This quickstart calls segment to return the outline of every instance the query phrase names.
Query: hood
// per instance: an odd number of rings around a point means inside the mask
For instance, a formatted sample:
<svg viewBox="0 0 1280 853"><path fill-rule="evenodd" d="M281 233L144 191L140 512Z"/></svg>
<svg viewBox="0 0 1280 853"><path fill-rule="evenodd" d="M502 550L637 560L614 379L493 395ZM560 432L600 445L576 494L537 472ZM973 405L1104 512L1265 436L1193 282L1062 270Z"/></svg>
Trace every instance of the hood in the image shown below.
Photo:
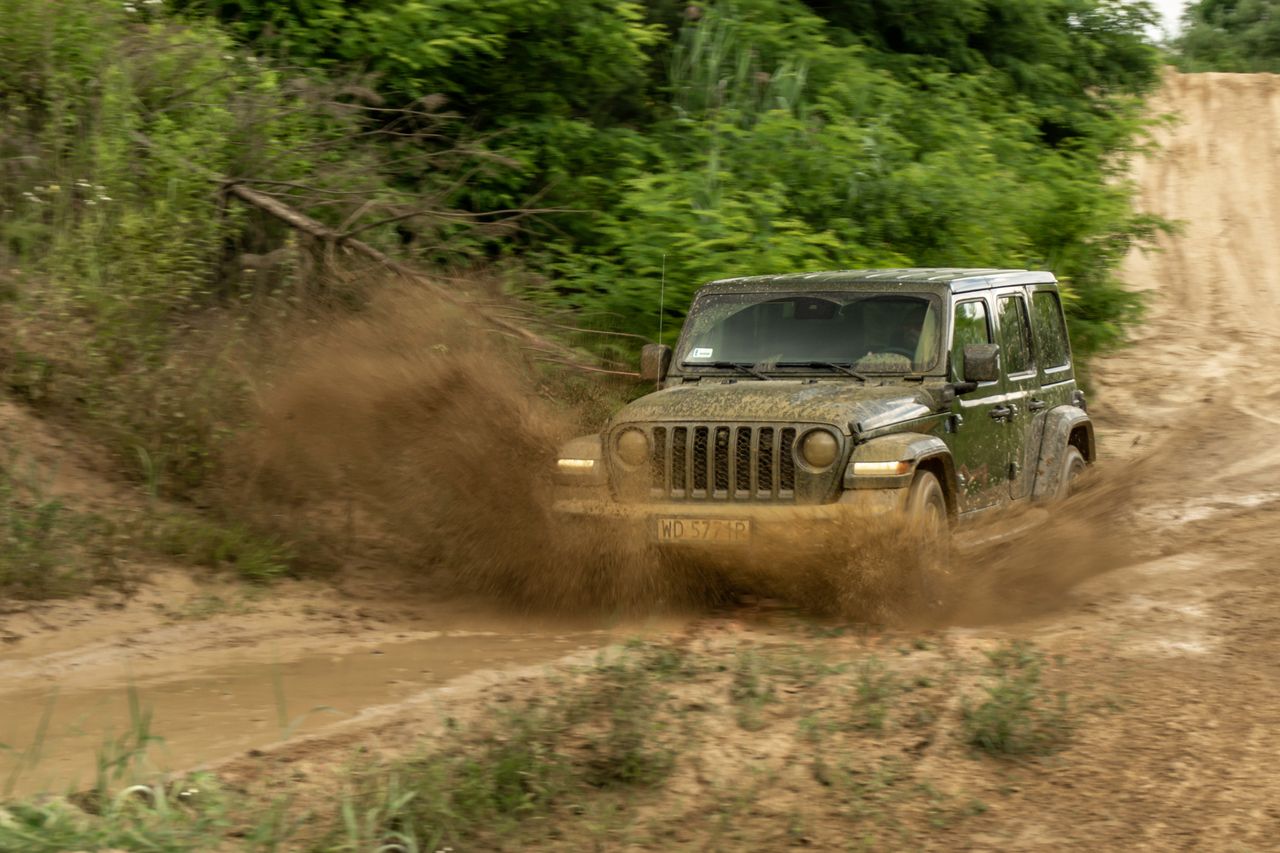
<svg viewBox="0 0 1280 853"><path fill-rule="evenodd" d="M709 422L774 422L825 423L835 425L847 434L867 431L902 421L922 417L938 410L933 394L924 388L899 385L867 386L844 382L813 382L798 380L704 382L683 384L659 391L634 401L617 413L612 423Z"/></svg>

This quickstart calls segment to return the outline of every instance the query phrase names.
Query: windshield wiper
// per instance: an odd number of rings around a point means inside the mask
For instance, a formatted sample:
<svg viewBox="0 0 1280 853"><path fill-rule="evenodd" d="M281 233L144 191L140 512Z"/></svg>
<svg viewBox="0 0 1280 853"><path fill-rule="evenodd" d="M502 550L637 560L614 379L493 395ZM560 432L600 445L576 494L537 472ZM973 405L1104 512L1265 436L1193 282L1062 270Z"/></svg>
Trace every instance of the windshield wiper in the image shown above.
<svg viewBox="0 0 1280 853"><path fill-rule="evenodd" d="M833 362L821 361L806 361L804 362L779 362L774 366L781 367L794 367L827 368L858 379L865 384L870 380L864 375L855 371L848 365Z"/></svg>
<svg viewBox="0 0 1280 853"><path fill-rule="evenodd" d="M720 369L733 369L761 380L767 381L772 378L759 371L752 365L747 363L727 361L701 362L686 362L681 363L683 367L710 367Z"/></svg>

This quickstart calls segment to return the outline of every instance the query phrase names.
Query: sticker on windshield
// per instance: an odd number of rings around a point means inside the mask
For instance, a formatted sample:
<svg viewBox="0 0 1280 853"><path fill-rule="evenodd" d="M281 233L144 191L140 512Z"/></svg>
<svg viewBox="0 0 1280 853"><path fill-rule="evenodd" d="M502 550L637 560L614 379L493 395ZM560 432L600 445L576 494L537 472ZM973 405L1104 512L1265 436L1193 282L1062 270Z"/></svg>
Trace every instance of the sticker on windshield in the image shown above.
<svg viewBox="0 0 1280 853"><path fill-rule="evenodd" d="M713 358L713 348L693 348L689 356L690 360L705 360Z"/></svg>

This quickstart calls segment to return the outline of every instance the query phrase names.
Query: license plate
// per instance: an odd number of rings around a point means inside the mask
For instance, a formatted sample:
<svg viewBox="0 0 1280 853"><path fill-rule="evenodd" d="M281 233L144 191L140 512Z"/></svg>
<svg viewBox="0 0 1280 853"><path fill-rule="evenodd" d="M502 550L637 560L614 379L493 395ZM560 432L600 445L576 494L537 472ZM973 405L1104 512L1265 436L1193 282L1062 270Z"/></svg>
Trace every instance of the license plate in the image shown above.
<svg viewBox="0 0 1280 853"><path fill-rule="evenodd" d="M713 519L686 517L657 517L656 521L658 542L681 543L743 545L749 544L751 533L750 521L742 519Z"/></svg>

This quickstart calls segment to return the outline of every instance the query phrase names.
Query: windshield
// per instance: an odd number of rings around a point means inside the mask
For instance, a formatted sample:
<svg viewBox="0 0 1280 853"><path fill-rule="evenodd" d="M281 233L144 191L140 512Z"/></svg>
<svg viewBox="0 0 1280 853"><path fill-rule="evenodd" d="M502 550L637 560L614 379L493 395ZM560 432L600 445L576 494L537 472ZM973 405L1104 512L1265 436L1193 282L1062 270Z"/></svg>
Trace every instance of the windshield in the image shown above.
<svg viewBox="0 0 1280 853"><path fill-rule="evenodd" d="M728 363L749 365L763 371L786 366L816 369L824 365L844 365L861 374L924 373L938 367L941 335L939 299L925 294L877 294L859 293L753 294L710 294L697 299L691 309L674 361L683 369L724 366Z"/></svg>

